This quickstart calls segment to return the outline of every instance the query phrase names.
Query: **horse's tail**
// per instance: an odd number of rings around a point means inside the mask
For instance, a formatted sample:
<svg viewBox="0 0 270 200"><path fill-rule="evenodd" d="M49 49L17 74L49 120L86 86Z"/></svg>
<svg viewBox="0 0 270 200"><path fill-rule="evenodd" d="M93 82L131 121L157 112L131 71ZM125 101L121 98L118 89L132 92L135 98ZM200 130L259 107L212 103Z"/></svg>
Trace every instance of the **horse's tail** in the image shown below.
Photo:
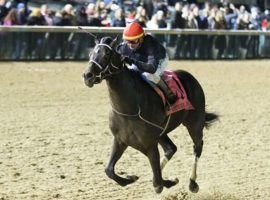
<svg viewBox="0 0 270 200"><path fill-rule="evenodd" d="M209 128L212 124L213 123L219 119L219 116L217 114L213 113L207 113L206 111L205 118L205 128Z"/></svg>

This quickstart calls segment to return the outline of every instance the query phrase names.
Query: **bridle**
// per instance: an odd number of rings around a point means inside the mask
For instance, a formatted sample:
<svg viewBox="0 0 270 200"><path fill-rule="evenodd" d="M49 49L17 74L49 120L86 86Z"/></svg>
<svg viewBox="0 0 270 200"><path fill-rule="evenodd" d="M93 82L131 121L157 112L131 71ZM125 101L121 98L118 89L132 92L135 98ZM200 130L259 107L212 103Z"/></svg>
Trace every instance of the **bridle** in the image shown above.
<svg viewBox="0 0 270 200"><path fill-rule="evenodd" d="M99 74L94 76L97 78L99 78L100 82L104 79L110 76L115 74L120 73L123 66L124 66L124 62L122 62L122 67L119 67L115 66L113 63L111 57L112 59L113 54L117 54L117 52L110 46L108 44L100 43L95 46L95 48L101 46L103 46L109 49L111 53L109 59L109 63L105 66L107 67L102 67L100 63L99 63L93 59L91 59L90 58L89 63L93 63L101 70ZM122 113L118 111L112 106L112 111L121 116L126 117L137 117L141 120L148 124L161 130L160 136L162 136L166 131L170 121L171 115L167 118L165 126L163 127L152 122L144 118L141 114L141 109L139 105L138 106L138 113L134 114L128 114ZM116 72L109 71L111 67L117 70L116 71Z"/></svg>
<svg viewBox="0 0 270 200"><path fill-rule="evenodd" d="M117 53L112 47L107 44L103 43L102 43L95 45L95 48L98 47L102 46L107 48L109 49L111 53L110 52L109 63L105 66L107 67L102 67L101 64L96 61L97 60L91 59L90 58L89 63L93 63L100 69L100 73L97 75L94 76L99 79L99 83L100 82L104 79L112 75L119 73L121 69L121 67L116 67L112 61L111 57L115 54ZM117 71L111 71L111 67L115 69Z"/></svg>

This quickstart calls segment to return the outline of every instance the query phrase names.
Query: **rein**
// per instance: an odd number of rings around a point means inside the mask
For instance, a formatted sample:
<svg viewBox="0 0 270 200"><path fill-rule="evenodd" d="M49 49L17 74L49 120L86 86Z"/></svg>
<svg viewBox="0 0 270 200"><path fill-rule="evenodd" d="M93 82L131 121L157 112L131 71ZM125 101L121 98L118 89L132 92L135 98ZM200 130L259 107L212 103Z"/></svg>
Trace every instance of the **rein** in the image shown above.
<svg viewBox="0 0 270 200"><path fill-rule="evenodd" d="M165 132L167 128L170 121L171 115L171 113L168 117L166 122L165 127L162 127L154 123L149 121L142 117L141 112L141 110L139 106L138 107L138 113L136 114L128 114L122 113L118 111L111 106L112 107L112 111L121 116L126 117L139 117L139 119L140 119L148 124L152 125L153 126L162 130L162 132L160 134L161 137Z"/></svg>
<svg viewBox="0 0 270 200"><path fill-rule="evenodd" d="M112 107L112 111L121 116L126 117L137 117L146 123L159 129L163 131L160 134L161 137L165 132L167 128L170 121L171 115L171 113L168 117L166 122L165 127L160 126L154 123L147 120L148 119L143 118L141 114L141 109L139 105L138 108L138 112L135 114L128 114L122 113L113 108L113 106L110 107ZM99 77L101 80L105 78L115 74L119 73L121 72L117 71L116 73L111 72L110 70L110 66L118 70L121 68L115 66L110 59L110 61L104 70L100 72L101 73L97 76L95 77ZM102 46L107 47L110 51L114 52L113 48L110 46L106 44L100 43L102 44L97 44L97 46ZM90 59L89 62L90 64L91 62L95 64L102 70L103 68L99 63L92 59ZM103 76L101 75L104 74L106 75ZM108 72L108 74L107 74L104 73Z"/></svg>

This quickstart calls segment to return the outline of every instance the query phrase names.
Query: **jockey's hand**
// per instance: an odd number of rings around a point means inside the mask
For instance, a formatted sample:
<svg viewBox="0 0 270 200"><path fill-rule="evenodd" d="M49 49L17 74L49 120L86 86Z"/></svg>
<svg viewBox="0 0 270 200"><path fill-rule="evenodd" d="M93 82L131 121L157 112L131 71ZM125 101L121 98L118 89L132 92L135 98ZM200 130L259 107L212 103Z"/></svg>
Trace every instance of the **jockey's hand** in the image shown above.
<svg viewBox="0 0 270 200"><path fill-rule="evenodd" d="M122 59L122 61L128 63L126 64L132 65L134 63L133 59L132 59L127 56L123 56Z"/></svg>

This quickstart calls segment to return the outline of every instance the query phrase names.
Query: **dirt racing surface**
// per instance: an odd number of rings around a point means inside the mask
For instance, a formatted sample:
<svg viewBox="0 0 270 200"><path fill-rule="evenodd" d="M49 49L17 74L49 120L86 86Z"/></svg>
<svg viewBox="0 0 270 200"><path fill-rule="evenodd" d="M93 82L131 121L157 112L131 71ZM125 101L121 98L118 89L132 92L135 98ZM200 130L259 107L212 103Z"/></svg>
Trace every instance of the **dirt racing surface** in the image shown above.
<svg viewBox="0 0 270 200"><path fill-rule="evenodd" d="M181 126L169 134L179 149L171 160L165 167L163 173L163 178L179 178L179 184L170 189L166 189L159 195L155 194L152 184L152 172L147 158L136 150L128 148L116 166L116 172L123 176L130 175L140 176L137 182L126 187L121 187L106 176L104 169L109 157L112 140L112 136L108 127L108 112L110 108L105 81L91 89L86 87L83 82L81 76L87 62L14 62L0 63L0 200L29 200L36 199L41 200L56 199L71 200L85 199L102 200L106 199L115 200L131 200L160 199L164 200L197 199L245 199L260 199L265 200L270 198L270 61L235 61L189 62L185 61L177 62L170 61L170 68L177 69L185 69L192 73L200 82L205 92L208 111L217 112L220 116L220 120L209 129L204 131L204 148L198 166L198 176L197 181L201 190L196 194L190 193L188 189L189 175L193 159L192 141L185 128Z"/></svg>

